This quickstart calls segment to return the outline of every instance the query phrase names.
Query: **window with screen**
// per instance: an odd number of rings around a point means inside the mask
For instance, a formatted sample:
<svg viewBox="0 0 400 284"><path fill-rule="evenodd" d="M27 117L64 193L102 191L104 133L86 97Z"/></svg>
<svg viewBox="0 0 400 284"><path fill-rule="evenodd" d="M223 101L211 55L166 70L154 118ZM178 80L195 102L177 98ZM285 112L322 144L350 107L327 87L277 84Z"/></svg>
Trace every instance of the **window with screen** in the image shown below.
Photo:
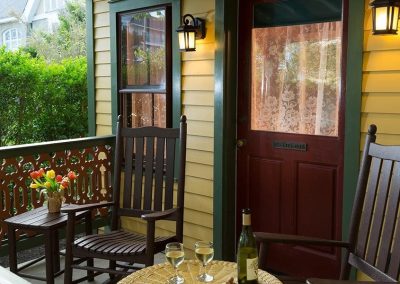
<svg viewBox="0 0 400 284"><path fill-rule="evenodd" d="M21 35L19 31L15 28L14 28L6 30L3 34L3 42L6 47L7 50L17 50L21 44Z"/></svg>
<svg viewBox="0 0 400 284"><path fill-rule="evenodd" d="M124 126L131 127L153 126L164 127L170 127L172 118L171 111L171 80L172 76L171 63L171 11L170 6L163 6L150 9L142 9L118 14L119 30L119 48L118 59L119 63L118 67L119 71L118 86L118 111L123 117Z"/></svg>

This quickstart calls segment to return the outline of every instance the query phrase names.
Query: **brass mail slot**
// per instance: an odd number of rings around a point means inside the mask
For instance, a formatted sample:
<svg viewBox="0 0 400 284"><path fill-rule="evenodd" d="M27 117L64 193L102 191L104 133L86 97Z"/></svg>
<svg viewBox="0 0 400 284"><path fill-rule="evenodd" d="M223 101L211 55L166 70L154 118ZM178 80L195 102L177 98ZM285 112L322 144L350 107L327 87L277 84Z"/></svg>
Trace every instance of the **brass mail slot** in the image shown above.
<svg viewBox="0 0 400 284"><path fill-rule="evenodd" d="M300 151L307 151L307 144L305 143L296 142L284 141L273 141L273 147L276 148L291 150Z"/></svg>

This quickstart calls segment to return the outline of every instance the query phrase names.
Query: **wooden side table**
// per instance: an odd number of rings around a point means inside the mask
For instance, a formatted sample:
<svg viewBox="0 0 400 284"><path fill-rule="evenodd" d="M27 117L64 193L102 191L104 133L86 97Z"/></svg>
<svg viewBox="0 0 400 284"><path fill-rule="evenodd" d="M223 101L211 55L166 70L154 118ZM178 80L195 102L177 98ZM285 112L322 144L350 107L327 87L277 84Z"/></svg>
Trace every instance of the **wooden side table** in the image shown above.
<svg viewBox="0 0 400 284"><path fill-rule="evenodd" d="M166 283L168 279L174 275L174 270L169 263L162 263L145 268L133 273L120 281L118 284L153 284ZM217 284L225 283L232 278L236 279L237 274L236 263L223 261L213 261L207 265L207 273L214 276L214 280L209 283L219 283ZM199 283L196 278L199 273L200 263L194 260L186 260L178 268L179 273L185 280L185 284L197 284ZM258 283L263 284L283 284L276 277L260 269L258 271Z"/></svg>
<svg viewBox="0 0 400 284"><path fill-rule="evenodd" d="M40 207L12 217L4 220L8 227L9 253L10 271L20 276L33 279L45 281L49 284L54 284L54 278L63 273L63 270L60 270L60 263L59 240L58 229L66 226L67 222L67 213L48 213L48 210L46 206ZM16 233L18 229L24 229L36 232L44 235L46 274L46 278L19 272L24 269L43 258L42 257L19 268L17 264ZM76 215L79 217L92 218L89 210ZM87 232L91 231L90 225L86 225L86 230ZM90 222L85 222L85 224L90 224Z"/></svg>

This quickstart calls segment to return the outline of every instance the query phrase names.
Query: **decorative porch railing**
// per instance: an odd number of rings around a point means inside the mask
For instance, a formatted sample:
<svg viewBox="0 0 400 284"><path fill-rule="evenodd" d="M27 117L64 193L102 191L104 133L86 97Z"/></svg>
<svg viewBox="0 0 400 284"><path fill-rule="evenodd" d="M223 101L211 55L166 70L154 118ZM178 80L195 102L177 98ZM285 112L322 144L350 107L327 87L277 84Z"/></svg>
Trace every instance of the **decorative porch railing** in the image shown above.
<svg viewBox="0 0 400 284"><path fill-rule="evenodd" d="M103 137L93 137L14 146L0 148L0 242L4 240L7 233L7 226L2 221L12 216L23 213L31 209L42 206L45 199L43 195L29 187L31 181L30 172L39 168L52 169L58 174L65 175L71 170L76 171L77 179L69 189L64 191L65 203L84 204L112 200L111 180L113 147L116 136L105 136ZM18 237L25 232L18 232ZM107 212L99 212L104 214Z"/></svg>

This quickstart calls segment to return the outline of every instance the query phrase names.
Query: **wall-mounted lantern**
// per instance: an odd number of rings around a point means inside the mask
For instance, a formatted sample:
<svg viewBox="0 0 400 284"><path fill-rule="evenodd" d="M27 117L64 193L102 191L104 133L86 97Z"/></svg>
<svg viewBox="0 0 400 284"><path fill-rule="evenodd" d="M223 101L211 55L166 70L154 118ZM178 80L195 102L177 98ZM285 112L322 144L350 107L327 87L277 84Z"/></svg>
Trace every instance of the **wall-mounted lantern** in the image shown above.
<svg viewBox="0 0 400 284"><path fill-rule="evenodd" d="M187 14L182 17L182 25L178 27L177 31L178 33L179 47L180 51L196 51L196 39L204 39L206 34L205 25L205 20L200 18L194 18L191 14Z"/></svg>
<svg viewBox="0 0 400 284"><path fill-rule="evenodd" d="M373 34L377 35L380 34L397 34L398 27L400 0L374 0L369 4L372 8L372 16Z"/></svg>

